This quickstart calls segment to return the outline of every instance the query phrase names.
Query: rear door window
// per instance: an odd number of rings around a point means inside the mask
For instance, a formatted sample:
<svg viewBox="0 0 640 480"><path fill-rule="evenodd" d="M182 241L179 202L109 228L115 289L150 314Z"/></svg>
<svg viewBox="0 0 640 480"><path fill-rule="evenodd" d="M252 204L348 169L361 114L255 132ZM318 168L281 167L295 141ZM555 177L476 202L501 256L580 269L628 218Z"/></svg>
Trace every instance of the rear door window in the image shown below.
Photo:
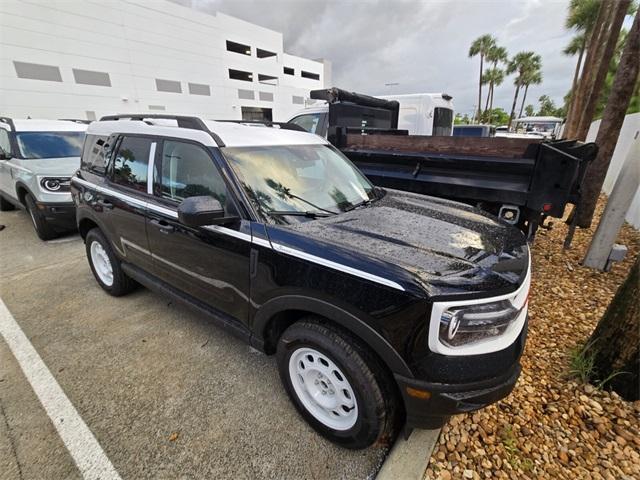
<svg viewBox="0 0 640 480"><path fill-rule="evenodd" d="M117 184L143 192L147 192L147 174L151 140L147 138L139 137L130 137L124 136L121 141L113 160L113 174L112 181Z"/></svg>

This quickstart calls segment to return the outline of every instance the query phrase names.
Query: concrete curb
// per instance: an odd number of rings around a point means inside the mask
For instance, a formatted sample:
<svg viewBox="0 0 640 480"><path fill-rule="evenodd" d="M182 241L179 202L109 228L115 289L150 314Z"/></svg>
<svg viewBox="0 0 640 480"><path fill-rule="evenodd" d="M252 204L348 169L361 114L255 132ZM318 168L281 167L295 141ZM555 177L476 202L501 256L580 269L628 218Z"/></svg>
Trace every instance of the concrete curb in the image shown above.
<svg viewBox="0 0 640 480"><path fill-rule="evenodd" d="M440 429L435 430L414 430L407 441L402 436L398 438L391 451L381 468L375 480L422 480L428 465L432 453L439 437Z"/></svg>

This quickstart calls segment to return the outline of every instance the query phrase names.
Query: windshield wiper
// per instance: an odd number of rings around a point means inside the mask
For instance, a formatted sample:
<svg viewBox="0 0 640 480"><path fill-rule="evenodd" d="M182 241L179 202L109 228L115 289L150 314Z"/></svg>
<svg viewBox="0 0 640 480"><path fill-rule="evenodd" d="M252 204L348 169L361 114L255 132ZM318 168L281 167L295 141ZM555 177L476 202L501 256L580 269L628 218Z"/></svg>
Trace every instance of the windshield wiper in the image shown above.
<svg viewBox="0 0 640 480"><path fill-rule="evenodd" d="M370 199L368 199L353 205L350 206L344 210L346 212L351 211L357 208L367 206L373 201Z"/></svg>
<svg viewBox="0 0 640 480"><path fill-rule="evenodd" d="M284 211L269 210L265 212L270 215L283 216L291 215L292 216L302 216L310 218L328 217L336 213L317 212L309 211L284 210Z"/></svg>

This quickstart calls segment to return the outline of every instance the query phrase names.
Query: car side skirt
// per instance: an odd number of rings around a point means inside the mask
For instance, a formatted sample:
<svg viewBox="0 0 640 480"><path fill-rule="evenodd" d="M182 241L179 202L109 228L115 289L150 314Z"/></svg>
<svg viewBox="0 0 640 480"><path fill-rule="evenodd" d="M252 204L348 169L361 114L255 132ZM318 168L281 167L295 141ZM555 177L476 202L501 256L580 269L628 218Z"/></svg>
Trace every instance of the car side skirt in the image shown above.
<svg viewBox="0 0 640 480"><path fill-rule="evenodd" d="M164 282L153 275L129 263L122 262L122 268L126 274L134 280L151 290L169 297L173 300L186 306L199 314L204 316L223 329L249 344L251 337L249 330L238 321L222 313L217 311L198 300L175 288Z"/></svg>

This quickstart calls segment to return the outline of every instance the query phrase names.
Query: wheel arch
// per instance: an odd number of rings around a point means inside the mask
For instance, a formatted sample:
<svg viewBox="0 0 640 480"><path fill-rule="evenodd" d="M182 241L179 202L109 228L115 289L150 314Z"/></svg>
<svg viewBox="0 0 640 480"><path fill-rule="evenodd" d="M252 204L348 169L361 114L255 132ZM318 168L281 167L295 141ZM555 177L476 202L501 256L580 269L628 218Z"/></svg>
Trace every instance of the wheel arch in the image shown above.
<svg viewBox="0 0 640 480"><path fill-rule="evenodd" d="M78 230L80 234L82 239L85 240L88 233L91 229L96 228L100 228L99 224L93 219L88 217L85 217L78 220Z"/></svg>
<svg viewBox="0 0 640 480"><path fill-rule="evenodd" d="M83 240L87 238L85 237L92 228L99 228L107 238L109 240L106 229L101 220L94 215L92 210L82 206L81 206L76 209L76 218L79 232Z"/></svg>
<svg viewBox="0 0 640 480"><path fill-rule="evenodd" d="M27 185L21 181L17 181L15 187L16 193L16 197L23 207L26 207L26 196L29 194L36 198L31 191Z"/></svg>
<svg viewBox="0 0 640 480"><path fill-rule="evenodd" d="M299 295L288 295L275 298L262 305L256 313L253 322L252 344L269 354L274 353L280 335L291 325L305 316L312 315L317 315L347 330L362 341L366 345L373 350L382 362L388 367L391 372L412 378L413 374L406 363L389 342L371 327L349 312L331 303L316 298Z"/></svg>

